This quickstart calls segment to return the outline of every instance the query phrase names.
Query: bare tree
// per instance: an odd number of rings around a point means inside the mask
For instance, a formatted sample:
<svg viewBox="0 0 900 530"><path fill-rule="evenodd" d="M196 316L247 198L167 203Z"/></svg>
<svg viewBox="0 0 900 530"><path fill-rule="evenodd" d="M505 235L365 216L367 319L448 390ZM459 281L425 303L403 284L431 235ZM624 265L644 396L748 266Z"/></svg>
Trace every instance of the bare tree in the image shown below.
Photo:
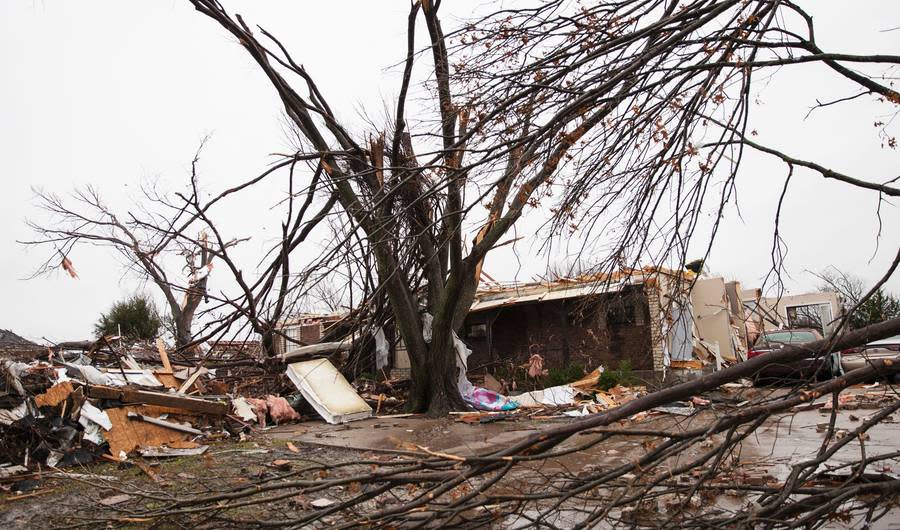
<svg viewBox="0 0 900 530"><path fill-rule="evenodd" d="M193 160L186 192L164 193L151 186L142 187L142 197L122 213L116 213L102 199L98 191L90 186L75 191L68 201L48 192L37 191L39 206L50 214L46 222L29 221L29 226L41 237L21 243L51 248L50 255L36 271L37 275L72 266L68 257L78 245L91 244L113 249L121 256L126 270L157 286L166 301L177 346L186 357L196 353L194 346L246 330L261 337L264 352L271 356L283 316L290 313L297 298L305 292L301 287L321 263L314 260L305 272L291 269L290 255L326 216L336 201L327 197L317 206L321 170L313 174L307 185L296 182L294 169L299 160L289 160L275 164L261 174L208 198L200 192L198 171L199 151ZM281 236L263 257L264 264L254 281L247 281L241 262L232 255L233 249L249 237L229 237L222 232L212 213L216 205L278 173L285 169L286 195L280 200L286 212L281 227ZM210 292L207 279L218 260L221 275L230 280L233 291ZM199 316L204 316L200 329L193 329ZM199 311L204 300L210 303L209 308Z"/></svg>
<svg viewBox="0 0 900 530"><path fill-rule="evenodd" d="M215 0L190 0L194 7L233 35L269 80L302 142L301 153L324 170L322 178L346 214L348 226L362 233L374 260L378 281L409 354L414 382L411 400L413 409L438 414L463 406L457 391L452 333L462 325L477 287L483 260L527 210L545 216L552 235L604 235L609 253L599 268L632 267L651 254L657 261L682 263L705 207L720 215L733 196L733 183L746 148L780 157L791 168L806 167L826 177L892 197L900 194L896 187L853 177L752 141L746 129L752 78L758 70L817 62L894 108L900 100L895 90L844 64L895 65L900 58L887 55L859 56L822 51L815 42L811 17L791 2L721 0L680 3L660 0L634 0L586 7L560 0L496 12L446 34L439 16L441 2L414 1L409 12L406 59L392 120L365 138L356 137L339 119L309 73L270 32L252 27ZM406 111L415 68L424 67L433 104L414 131L407 120ZM415 53L415 34L423 23L430 45L423 55ZM423 330L425 311L433 316L431 330Z"/></svg>
<svg viewBox="0 0 900 530"><path fill-rule="evenodd" d="M856 329L900 316L900 299L883 289L879 289L869 298L864 300L866 292L865 283L861 278L833 267L816 274L821 281L819 289L823 291L831 291L837 293L841 299L844 311L848 312L855 307L854 313L848 315L850 328Z"/></svg>
<svg viewBox="0 0 900 530"><path fill-rule="evenodd" d="M35 274L45 274L70 262L67 257L78 244L89 244L110 248L119 254L127 270L154 284L164 297L174 327L176 346L185 347L192 339L192 325L196 312L206 293L207 280L215 250L211 248L204 231L189 244L182 239L168 237L162 229L178 222L185 212L179 212L170 220L166 211L131 211L118 215L105 203L96 189L89 186L75 191L67 202L57 195L37 190L39 205L51 215L47 224L34 221L27 223L41 238L22 242L28 245L51 247L49 256ZM144 195L149 205L159 200L152 189L144 188ZM173 261L182 258L184 264L180 273L173 272ZM228 241L222 247L234 245L238 241Z"/></svg>

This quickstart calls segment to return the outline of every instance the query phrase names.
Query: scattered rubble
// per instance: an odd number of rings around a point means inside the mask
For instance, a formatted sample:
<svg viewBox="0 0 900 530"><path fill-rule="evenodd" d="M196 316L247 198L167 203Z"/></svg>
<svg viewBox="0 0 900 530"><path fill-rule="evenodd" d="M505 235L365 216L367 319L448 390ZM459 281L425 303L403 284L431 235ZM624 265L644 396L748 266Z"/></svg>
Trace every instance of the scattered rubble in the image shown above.
<svg viewBox="0 0 900 530"><path fill-rule="evenodd" d="M295 406L282 396L267 394L261 400L239 395L244 387L220 382L216 384L217 370L197 364L173 366L164 345L160 340L152 351L159 356L149 360L144 349L140 364L127 348L117 352L111 348L112 338L103 338L103 355L91 344L80 344L77 353L60 348L28 363L5 360L0 362L0 478L4 483L16 480L17 475L88 463L99 459L123 461L134 455L152 458L203 454L209 446L198 442L240 433L261 417L254 405L261 402L262 426L268 416L275 424L302 419Z"/></svg>

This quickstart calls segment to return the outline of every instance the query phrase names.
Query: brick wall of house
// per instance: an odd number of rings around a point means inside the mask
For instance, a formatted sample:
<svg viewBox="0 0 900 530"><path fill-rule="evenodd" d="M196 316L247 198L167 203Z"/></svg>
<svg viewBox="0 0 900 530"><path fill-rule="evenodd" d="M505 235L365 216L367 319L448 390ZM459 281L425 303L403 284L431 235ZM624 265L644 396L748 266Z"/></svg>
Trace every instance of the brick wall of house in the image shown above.
<svg viewBox="0 0 900 530"><path fill-rule="evenodd" d="M543 356L545 368L556 368L578 364L589 370L601 365L615 369L621 360L629 359L634 370L653 370L654 366L651 344L651 319L642 287L634 287L624 293L508 306L497 310L471 314L467 319L464 339L474 351L468 362L471 369L500 359L523 365L534 352ZM471 336L472 325L493 322L488 326L490 337L479 338Z"/></svg>

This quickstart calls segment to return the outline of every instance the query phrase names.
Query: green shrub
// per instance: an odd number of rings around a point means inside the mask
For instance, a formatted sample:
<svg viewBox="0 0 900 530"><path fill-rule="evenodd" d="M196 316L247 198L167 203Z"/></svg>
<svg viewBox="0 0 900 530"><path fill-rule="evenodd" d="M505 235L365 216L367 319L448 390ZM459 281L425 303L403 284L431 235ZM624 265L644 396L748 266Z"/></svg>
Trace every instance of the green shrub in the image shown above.
<svg viewBox="0 0 900 530"><path fill-rule="evenodd" d="M598 386L604 390L608 390L613 387L620 384L624 386L630 386L637 383L637 378L633 375L631 363L628 359L620 361L617 369L607 369L600 375Z"/></svg>
<svg viewBox="0 0 900 530"><path fill-rule="evenodd" d="M548 368L548 375L543 378L543 383L545 388L555 386L564 385L582 378L585 374L583 365L577 364L573 364L568 366L560 368Z"/></svg>
<svg viewBox="0 0 900 530"><path fill-rule="evenodd" d="M122 337L132 340L152 340L157 337L162 321L152 300L143 295L133 295L127 299L115 303L108 313L102 314L95 326L95 332L98 337L104 336L117 335L121 332Z"/></svg>

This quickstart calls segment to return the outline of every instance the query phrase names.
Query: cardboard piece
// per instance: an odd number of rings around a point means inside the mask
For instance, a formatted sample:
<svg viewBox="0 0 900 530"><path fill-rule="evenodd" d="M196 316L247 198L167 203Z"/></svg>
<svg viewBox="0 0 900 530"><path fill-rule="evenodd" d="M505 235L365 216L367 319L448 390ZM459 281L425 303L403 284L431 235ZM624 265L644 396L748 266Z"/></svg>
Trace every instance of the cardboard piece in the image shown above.
<svg viewBox="0 0 900 530"><path fill-rule="evenodd" d="M74 389L72 384L69 380L55 385L47 390L45 393L35 396L35 403L38 407L51 406L51 407L56 406L67 399Z"/></svg>

